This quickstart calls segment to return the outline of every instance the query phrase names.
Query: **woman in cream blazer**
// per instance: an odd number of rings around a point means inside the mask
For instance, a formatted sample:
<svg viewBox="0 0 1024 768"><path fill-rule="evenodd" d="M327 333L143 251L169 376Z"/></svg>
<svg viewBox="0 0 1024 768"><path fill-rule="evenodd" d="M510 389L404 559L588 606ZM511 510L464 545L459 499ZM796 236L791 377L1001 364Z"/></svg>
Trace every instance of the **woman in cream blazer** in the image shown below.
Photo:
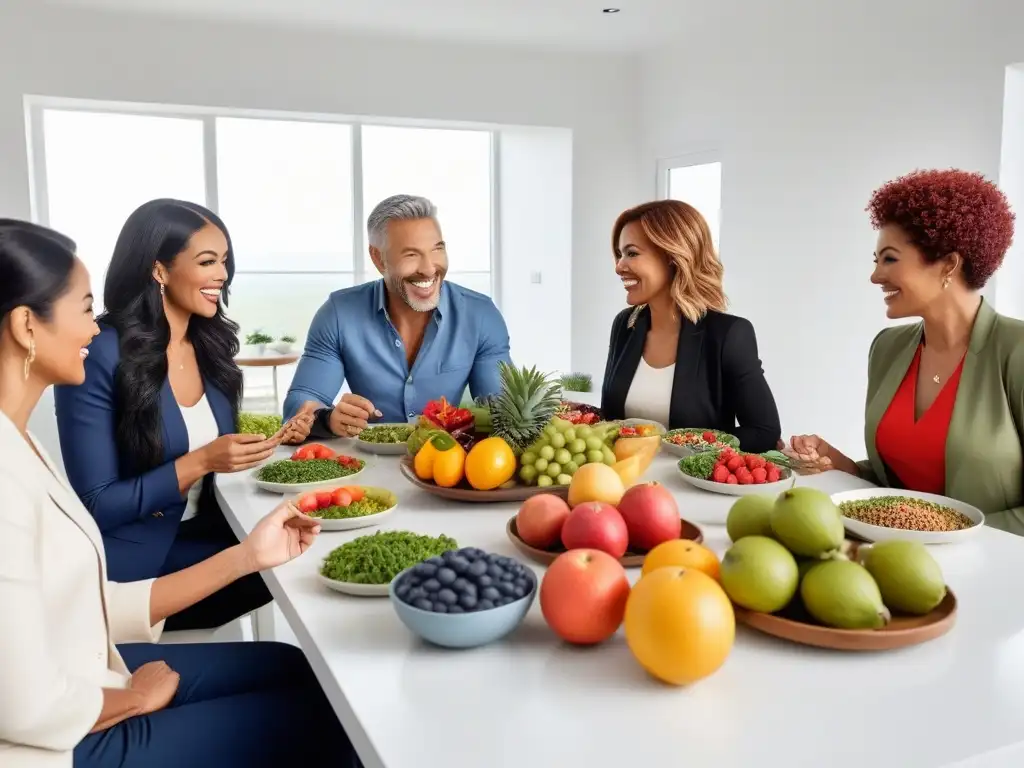
<svg viewBox="0 0 1024 768"><path fill-rule="evenodd" d="M0 765L21 768L143 766L147 768L345 764L351 758L348 742L299 649L271 643L155 646L166 618L241 576L291 560L310 545L320 527L287 504L263 518L246 541L182 572L146 581L118 583L108 581L102 539L94 521L25 428L30 415L46 386L82 381L88 344L96 333L88 275L68 239L40 226L0 219L0 456L0 614L8 618L0 635Z"/></svg>
<svg viewBox="0 0 1024 768"><path fill-rule="evenodd" d="M889 318L920 317L920 322L885 328L870 345L865 423L866 461L855 462L816 435L793 437L789 452L813 470L840 469L880 485L948 496L976 506L986 515L987 525L1024 536L1024 323L998 314L979 293L1001 264L1013 238L1014 218L1004 195L981 175L953 170L916 172L886 184L874 193L868 209L879 232L872 281L881 289Z"/></svg>

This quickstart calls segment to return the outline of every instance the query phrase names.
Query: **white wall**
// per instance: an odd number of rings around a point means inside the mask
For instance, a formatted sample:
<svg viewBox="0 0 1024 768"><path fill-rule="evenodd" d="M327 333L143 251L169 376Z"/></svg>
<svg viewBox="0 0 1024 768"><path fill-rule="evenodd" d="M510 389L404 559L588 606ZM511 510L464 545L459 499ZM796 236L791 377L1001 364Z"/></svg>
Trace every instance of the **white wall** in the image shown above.
<svg viewBox="0 0 1024 768"><path fill-rule="evenodd" d="M996 301L1000 311L1015 317L1024 318L1024 66L1008 67L1006 73L999 183L1017 214L1017 236L999 273L996 290Z"/></svg>
<svg viewBox="0 0 1024 768"><path fill-rule="evenodd" d="M126 14L50 8L28 0L5 0L0 32L0 214L27 217L30 212L22 95L29 94L108 100L480 122L509 125L561 127L572 130L572 260L554 271L571 277L572 295L588 297L571 306L572 365L597 372L603 368L610 320L622 299L610 269L596 281L591 273L595 257L605 262L607 232L619 210L637 201L641 186L636 142L639 128L636 60L613 54L562 54L492 46L478 47L348 37L326 32L130 16ZM518 299L540 308L556 304L567 290L546 277ZM515 347L547 342L524 336ZM522 179L543 191L545 178ZM501 282L516 285L518 273Z"/></svg>
<svg viewBox="0 0 1024 768"><path fill-rule="evenodd" d="M978 4L941 1L934 3L825 3L795 0L784 9L748 3L739 11L726 1L695 15L685 43L646 57L643 67L643 161L653 195L656 159L716 148L723 153L723 227L721 249L733 311L754 321L767 376L779 403L785 434L818 432L855 458L864 457L862 416L869 342L886 321L878 289L869 284L875 235L863 210L872 191L886 180L919 167L960 167L998 176L1004 66L1024 58L1024 8L999 0Z"/></svg>

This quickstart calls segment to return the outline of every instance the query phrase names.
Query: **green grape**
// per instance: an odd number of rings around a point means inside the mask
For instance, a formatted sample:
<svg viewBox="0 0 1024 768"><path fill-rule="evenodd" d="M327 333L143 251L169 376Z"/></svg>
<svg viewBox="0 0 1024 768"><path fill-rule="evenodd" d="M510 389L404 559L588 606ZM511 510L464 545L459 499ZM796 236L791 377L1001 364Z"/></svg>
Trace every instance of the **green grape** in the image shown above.
<svg viewBox="0 0 1024 768"><path fill-rule="evenodd" d="M562 486L566 486L570 484L572 479L570 475L566 474L560 474L556 479L557 484Z"/></svg>
<svg viewBox="0 0 1024 768"><path fill-rule="evenodd" d="M565 419L556 418L554 422L557 429L562 433L572 428L572 422Z"/></svg>
<svg viewBox="0 0 1024 768"><path fill-rule="evenodd" d="M539 450L545 446L550 444L549 437L550 436L542 434L534 443L533 447L537 450Z"/></svg>
<svg viewBox="0 0 1024 768"><path fill-rule="evenodd" d="M528 450L523 453L520 459L521 466L531 465L535 462L538 457L532 450Z"/></svg>
<svg viewBox="0 0 1024 768"><path fill-rule="evenodd" d="M568 445L569 450L574 454L582 454L588 449L585 440L577 438Z"/></svg>
<svg viewBox="0 0 1024 768"><path fill-rule="evenodd" d="M549 438L554 436L554 435L558 434L558 430L554 423L550 423L545 426L543 431Z"/></svg>
<svg viewBox="0 0 1024 768"><path fill-rule="evenodd" d="M566 444L566 439L561 433L551 436L551 446L557 449L563 448Z"/></svg>
<svg viewBox="0 0 1024 768"><path fill-rule="evenodd" d="M526 465L521 467L519 475L520 479L526 483L532 485L537 478L538 474L538 470L533 466Z"/></svg>
<svg viewBox="0 0 1024 768"><path fill-rule="evenodd" d="M562 467L557 463L553 462L548 465L546 470L546 474L550 477L554 478L561 474L562 474Z"/></svg>
<svg viewBox="0 0 1024 768"><path fill-rule="evenodd" d="M575 428L576 438L585 440L590 437L593 433L593 429L588 425L580 425Z"/></svg>
<svg viewBox="0 0 1024 768"><path fill-rule="evenodd" d="M541 475L537 477L537 485L541 487L549 487L553 485L553 479L546 475Z"/></svg>
<svg viewBox="0 0 1024 768"><path fill-rule="evenodd" d="M610 448L606 448L603 453L603 462L609 466L616 463L616 458L614 454Z"/></svg>
<svg viewBox="0 0 1024 768"><path fill-rule="evenodd" d="M600 451L604 446L604 442L599 438L594 436L590 436L585 440L586 448L590 451Z"/></svg>
<svg viewBox="0 0 1024 768"><path fill-rule="evenodd" d="M563 465L563 471L568 475L574 475L580 466L574 461L569 461Z"/></svg>
<svg viewBox="0 0 1024 768"><path fill-rule="evenodd" d="M564 448L557 451L554 456L554 460L558 463L563 465L568 463L572 459L572 455L567 449L566 451Z"/></svg>
<svg viewBox="0 0 1024 768"><path fill-rule="evenodd" d="M544 459L548 461L552 460L555 454L555 450L551 445L546 445L540 449L539 454L539 458Z"/></svg>
<svg viewBox="0 0 1024 768"><path fill-rule="evenodd" d="M572 463L576 464L577 466L581 466L587 463L587 457L583 452L579 452L572 456Z"/></svg>
<svg viewBox="0 0 1024 768"><path fill-rule="evenodd" d="M549 464L549 460L545 458L541 457L535 461L534 466L538 472L543 473L547 468Z"/></svg>
<svg viewBox="0 0 1024 768"><path fill-rule="evenodd" d="M589 450L586 455L586 463L601 463L604 459L604 453L600 450Z"/></svg>
<svg viewBox="0 0 1024 768"><path fill-rule="evenodd" d="M573 427L570 427L564 431L563 435L567 443L571 443L573 441L577 439L577 433Z"/></svg>

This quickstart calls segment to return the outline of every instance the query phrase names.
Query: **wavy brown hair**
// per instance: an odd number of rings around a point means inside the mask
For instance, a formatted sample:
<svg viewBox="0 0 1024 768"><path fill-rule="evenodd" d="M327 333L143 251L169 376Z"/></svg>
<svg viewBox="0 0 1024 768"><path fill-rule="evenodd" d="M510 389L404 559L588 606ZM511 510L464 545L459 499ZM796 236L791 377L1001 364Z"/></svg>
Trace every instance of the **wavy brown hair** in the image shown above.
<svg viewBox="0 0 1024 768"><path fill-rule="evenodd" d="M612 235L612 249L615 256L620 256L618 244L622 230L630 223L637 222L650 242L673 266L674 275L670 289L671 296L682 315L695 324L710 310L724 311L728 305L723 286L723 266L714 247L712 235L705 219L695 208L684 202L673 200L658 200L636 206L621 213L614 225Z"/></svg>

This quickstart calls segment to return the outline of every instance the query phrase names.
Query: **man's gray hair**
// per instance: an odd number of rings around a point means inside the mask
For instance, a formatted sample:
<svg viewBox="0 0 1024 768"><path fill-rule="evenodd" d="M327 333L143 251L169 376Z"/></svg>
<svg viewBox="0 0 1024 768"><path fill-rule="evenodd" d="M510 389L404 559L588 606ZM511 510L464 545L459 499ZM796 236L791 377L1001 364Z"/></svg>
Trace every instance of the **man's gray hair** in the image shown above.
<svg viewBox="0 0 1024 768"><path fill-rule="evenodd" d="M379 248L383 248L386 241L388 223L394 220L412 220L429 218L437 220L437 210L434 204L428 199L424 197L404 194L400 194L389 197L377 204L368 217L367 222L368 240L370 245Z"/></svg>

